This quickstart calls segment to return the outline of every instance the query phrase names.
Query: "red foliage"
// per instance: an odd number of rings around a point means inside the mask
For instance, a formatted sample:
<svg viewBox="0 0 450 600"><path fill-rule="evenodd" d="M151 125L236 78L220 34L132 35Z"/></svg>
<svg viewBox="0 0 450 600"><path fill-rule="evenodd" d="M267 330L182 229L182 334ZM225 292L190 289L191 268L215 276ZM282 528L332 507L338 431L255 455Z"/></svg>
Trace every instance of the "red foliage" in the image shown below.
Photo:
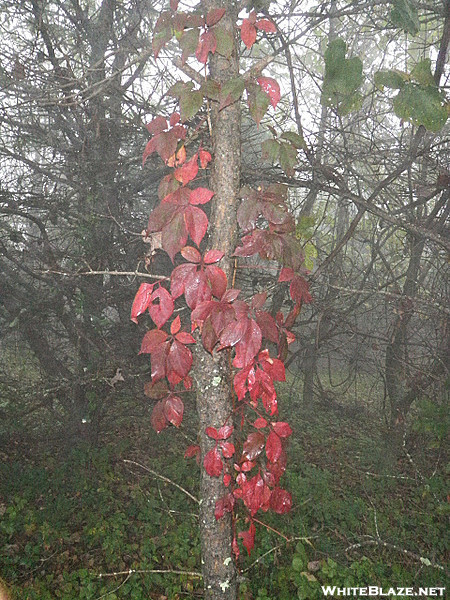
<svg viewBox="0 0 450 600"><path fill-rule="evenodd" d="M204 430L210 447L201 458L200 445L190 445L185 452L185 458L196 457L210 477L223 477L224 495L215 502L215 518L220 519L229 512L235 521L236 502L241 501L249 516L249 527L237 535L250 555L255 544L255 513L270 510L283 515L292 507L291 494L278 486L287 463L286 446L292 430L287 421L270 421L278 413L276 382L285 380L284 362L289 344L295 339L290 330L303 305L312 301L301 249L296 237L295 222L287 208L287 187L281 184L243 189L237 220L243 234L234 256L248 257L258 254L261 258L282 263L278 283L287 282L294 307L285 317L281 311L275 317L264 309L268 292L258 293L246 301L239 299L240 290L228 287L227 276L217 263L225 256L221 249L199 249L208 228L208 212L199 207L211 201L215 192L204 187L188 187L198 174L199 168L206 169L213 157L201 147L186 161L186 130L177 111L168 118L157 116L146 126L151 137L144 151L143 164L155 151L173 172L163 178L158 191L161 202L150 214L147 233L161 232L161 245L173 261L178 252L184 260L172 270L169 290L164 282L142 283L137 291L131 311L131 320L136 323L147 312L156 327L147 331L142 340L140 353L150 354L152 380L145 385L145 395L155 402L151 418L152 427L159 433L170 424L179 427L185 410L180 394L193 386L190 374L194 356L188 346L197 342L192 333L199 330L203 347L209 352L228 351L234 368L233 390L237 398L234 410L223 423L213 423ZM226 40L216 27L225 14L224 8L213 8L204 15L177 13L178 0L170 0L170 11L163 11L156 24L155 55L175 34L183 51L183 60L193 55L202 63L206 63L210 53L226 52ZM273 78L260 76L257 81L245 82L248 94L255 95L255 118L261 119L269 103L275 108L280 100L280 87ZM267 18L259 18L254 10L243 20L240 30L242 40L249 50L255 42L259 31L269 34L277 32L275 24ZM244 83L220 96L221 84L207 81L200 91L192 88L192 106L197 106L199 93L223 104L224 98L238 101L244 89ZM183 330L180 315L174 316L175 302L182 297L190 310L191 332ZM271 357L265 342L278 345L278 357ZM239 545L234 533L232 544L233 555L239 557ZM187 92L183 92L182 115L190 92L187 84ZM240 428L232 424L235 413L240 421ZM189 237L196 246L186 245Z"/></svg>

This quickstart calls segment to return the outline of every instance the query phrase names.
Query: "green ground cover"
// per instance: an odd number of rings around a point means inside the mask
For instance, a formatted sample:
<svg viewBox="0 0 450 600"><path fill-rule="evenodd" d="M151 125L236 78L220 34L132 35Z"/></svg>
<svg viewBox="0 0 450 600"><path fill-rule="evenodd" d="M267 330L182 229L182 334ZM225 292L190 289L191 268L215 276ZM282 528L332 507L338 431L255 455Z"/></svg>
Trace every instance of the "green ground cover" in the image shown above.
<svg viewBox="0 0 450 600"><path fill-rule="evenodd" d="M254 552L249 558L243 550L240 566L242 600L322 599L321 585L348 587L375 585L389 587L445 586L446 530L449 511L443 443L446 435L445 412L426 403L419 408L408 431L408 454L390 440L378 411L332 402L303 407L296 386L285 385L282 403L294 428L285 483L295 499L290 515L257 515L269 528L259 527ZM24 439L1 450L0 479L0 574L10 586L14 600L178 599L201 597L200 563L195 502L172 484L123 459L139 462L196 495L198 467L181 457L187 443L182 432L171 430L157 436L144 419L139 426L123 420L105 433L99 448L80 447L67 451L47 448L42 434L39 443ZM172 571L189 571L187 576Z"/></svg>

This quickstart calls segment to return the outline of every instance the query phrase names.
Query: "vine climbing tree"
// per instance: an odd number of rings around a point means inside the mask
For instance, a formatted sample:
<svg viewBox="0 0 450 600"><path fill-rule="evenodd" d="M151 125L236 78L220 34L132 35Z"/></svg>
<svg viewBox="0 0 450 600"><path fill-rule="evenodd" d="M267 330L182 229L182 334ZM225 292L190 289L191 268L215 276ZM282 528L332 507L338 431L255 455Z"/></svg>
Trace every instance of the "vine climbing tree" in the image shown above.
<svg viewBox="0 0 450 600"><path fill-rule="evenodd" d="M275 382L285 380L285 361L288 345L294 338L290 330L304 303L311 302L302 251L295 233L295 221L288 209L286 185L276 184L240 188L241 145L240 122L244 99L257 126L270 107L275 109L281 96L278 81L261 74L268 61L261 61L246 72L240 73L240 47L252 48L260 35L272 36L278 32L275 22L251 9L239 22L237 4L231 0L205 1L191 13L178 11L178 0L171 0L170 8L161 14L154 29L153 46L155 57L174 37L182 53L176 64L185 77L170 88L169 94L178 100L179 110L167 117L157 116L147 126L150 137L143 156L143 163L156 152L171 170L159 185L160 204L150 214L146 236L160 236L161 249L168 254L174 266L170 277L141 284L134 300L131 317L134 322L146 311L154 324L142 339L141 352L151 356L151 381L146 384L146 394L155 401L151 423L158 433L169 425L180 426L184 410L181 392L195 388L199 421L198 445L187 447L185 457L197 457L202 466L200 521L205 598L236 598L238 589L236 562L241 551L239 540L250 555L255 543L257 513L271 510L281 514L291 510L291 494L282 487L281 479L286 467L285 445L293 430L287 422L277 420L278 409ZM266 311L267 292L247 296L235 286L236 260L254 256L278 265L278 285L288 285L293 308L287 315ZM275 152L282 168L289 173L304 142L299 134L288 132L274 138L271 153ZM188 144L190 122L195 122L196 132L203 127L210 136L210 146ZM188 57L194 57L204 70L196 71ZM208 178L208 187L198 186L199 177ZM174 314L176 302L187 309Z"/></svg>

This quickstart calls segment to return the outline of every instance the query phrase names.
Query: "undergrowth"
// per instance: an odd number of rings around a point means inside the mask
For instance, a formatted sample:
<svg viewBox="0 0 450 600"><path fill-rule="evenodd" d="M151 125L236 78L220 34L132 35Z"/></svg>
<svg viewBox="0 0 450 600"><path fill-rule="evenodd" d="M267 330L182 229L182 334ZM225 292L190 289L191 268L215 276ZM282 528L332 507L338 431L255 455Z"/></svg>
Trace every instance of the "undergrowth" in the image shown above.
<svg viewBox="0 0 450 600"><path fill-rule="evenodd" d="M170 599L201 598L199 541L197 531L197 504L173 484L177 483L196 497L198 469L194 461L181 458L186 444L183 431L172 430L158 437L145 422L136 427L124 422L121 427L105 432L101 447L82 446L59 452L47 449L44 434L36 447L22 435L20 445L2 448L0 470L0 575L10 586L13 598L23 600ZM320 404L304 407L295 388L286 384L281 404L295 428L290 445L290 464L284 484L293 494L294 505L290 515L257 514L267 527L259 526L257 547L250 558L242 554L240 569L242 600L323 599L321 585L345 587L376 585L385 587L445 586L446 526L449 511L446 494L444 450L445 430L441 408L434 411L428 403L420 406L408 433L406 450L392 444L377 413L364 410L348 411L345 406ZM151 469L169 480L160 479L143 467Z"/></svg>

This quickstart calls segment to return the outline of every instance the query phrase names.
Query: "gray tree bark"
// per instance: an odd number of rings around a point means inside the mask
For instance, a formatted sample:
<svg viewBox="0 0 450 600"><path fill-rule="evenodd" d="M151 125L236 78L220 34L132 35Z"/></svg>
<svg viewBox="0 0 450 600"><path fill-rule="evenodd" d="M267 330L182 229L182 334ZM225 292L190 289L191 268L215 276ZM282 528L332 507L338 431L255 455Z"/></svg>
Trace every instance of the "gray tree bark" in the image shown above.
<svg viewBox="0 0 450 600"><path fill-rule="evenodd" d="M210 186L216 195L212 198L208 247L226 251L220 265L226 273L230 285L233 277L233 261L231 257L234 252L237 232L236 205L240 184L240 102L238 101L219 111L217 105L211 107L213 157ZM208 475L202 465L201 478L200 530L202 553L202 568L206 600L233 600L237 598L238 588L234 559L231 552L232 532L232 522L229 513L217 522L214 515L216 501L227 493L221 477L215 478ZM202 348L198 348L194 377L197 388L197 408L199 419L199 438L202 459L214 445L205 433L206 427L213 426L218 428L228 421L232 420L233 406L231 365L228 352L210 354ZM215 54L210 61L210 77L221 83L239 75L238 49L236 40L230 60ZM236 4L230 0L225 0L219 3L204 1L205 11L219 7L225 8L226 12L221 21L221 26L225 26L235 40Z"/></svg>

